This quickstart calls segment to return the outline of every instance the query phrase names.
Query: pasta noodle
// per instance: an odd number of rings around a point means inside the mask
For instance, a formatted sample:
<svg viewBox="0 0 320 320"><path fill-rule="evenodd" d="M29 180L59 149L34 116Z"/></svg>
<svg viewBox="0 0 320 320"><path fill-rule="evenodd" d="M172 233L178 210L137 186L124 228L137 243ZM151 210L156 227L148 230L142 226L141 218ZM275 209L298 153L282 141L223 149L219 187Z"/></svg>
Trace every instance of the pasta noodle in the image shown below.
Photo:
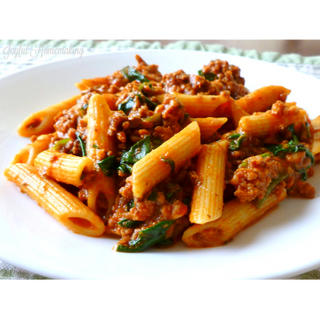
<svg viewBox="0 0 320 320"><path fill-rule="evenodd" d="M226 161L226 151L217 141L211 145L203 145L197 161L197 171L198 182L194 188L193 199L191 204L190 221L192 223L203 224L220 218L223 206L223 199L224 181Z"/></svg>
<svg viewBox="0 0 320 320"><path fill-rule="evenodd" d="M279 193L270 195L264 203L258 210L253 203L240 203L238 199L232 200L225 205L221 218L217 220L204 224L195 224L186 230L183 235L182 239L189 247L212 247L224 245L231 240L237 233L257 220L267 212L275 207L280 202L286 198L286 190L282 188Z"/></svg>
<svg viewBox="0 0 320 320"><path fill-rule="evenodd" d="M84 177L85 173L89 173L93 171L93 163L91 159L87 157L80 157L69 154L66 154L51 150L47 150L42 152L38 155L34 161L34 165L42 175L45 175L50 177L57 181L64 183L73 185L78 187L84 184Z"/></svg>
<svg viewBox="0 0 320 320"><path fill-rule="evenodd" d="M197 122L193 122L169 140L168 140L159 147L151 152L133 166L132 175L132 186L134 197L141 198L148 191L152 189L156 185L170 175L170 172L177 170L189 159L193 158L199 152L201 147L200 142L200 130ZM148 178L151 171L153 173L152 180ZM174 164L174 168L170 163Z"/></svg>
<svg viewBox="0 0 320 320"><path fill-rule="evenodd" d="M54 131L53 127L54 123L54 117L60 112L68 109L75 105L80 97L81 97L79 94L69 99L44 109L31 115L24 120L17 130L20 135L26 137L30 137L34 135L40 135L50 133Z"/></svg>
<svg viewBox="0 0 320 320"><path fill-rule="evenodd" d="M20 150L4 173L7 179L15 184L61 224L77 234L95 237L105 236L120 237L113 250L120 252L140 252L152 247L167 247L181 238L188 247L213 247L222 245L232 240L235 235L263 217L288 196L310 198L315 197L315 189L306 181L314 174L313 166L320 160L320 116L310 121L306 112L295 103L285 101L291 91L285 87L272 85L259 88L251 92L246 88L238 67L221 60L212 60L195 74L190 75L181 70L162 75L156 65L149 65L137 54L137 67L127 66L107 76L81 80L76 86L81 94L32 114L24 120L17 130L20 135L31 138L31 143Z"/></svg>
<svg viewBox="0 0 320 320"><path fill-rule="evenodd" d="M41 177L35 168L27 164L14 164L5 170L5 176L11 181L15 182L20 189L34 200L45 210L62 224L73 232L89 236L99 236L103 234L104 230L104 225L101 219L98 217L90 210L78 199L54 181Z"/></svg>
<svg viewBox="0 0 320 320"><path fill-rule="evenodd" d="M273 105L276 101L280 100L285 102L287 97L291 91L284 87L280 86L267 86L258 89L251 93L237 100L237 105L249 114L253 114L255 112L261 112L265 111Z"/></svg>

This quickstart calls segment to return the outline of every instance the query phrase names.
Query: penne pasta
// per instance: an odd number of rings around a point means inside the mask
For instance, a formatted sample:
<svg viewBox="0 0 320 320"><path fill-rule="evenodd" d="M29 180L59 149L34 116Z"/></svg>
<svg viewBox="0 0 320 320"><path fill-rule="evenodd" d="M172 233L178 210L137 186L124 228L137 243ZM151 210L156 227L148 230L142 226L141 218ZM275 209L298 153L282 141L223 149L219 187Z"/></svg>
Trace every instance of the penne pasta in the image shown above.
<svg viewBox="0 0 320 320"><path fill-rule="evenodd" d="M164 179L169 176L171 172L179 169L187 160L192 158L197 155L201 148L200 139L200 130L197 122L192 122L188 126L148 154L143 158L134 164L132 171L132 184L134 197L142 198L146 192L152 189L156 185ZM152 179L150 179L150 174L152 174Z"/></svg>
<svg viewBox="0 0 320 320"><path fill-rule="evenodd" d="M191 205L191 209L189 218L191 223L202 224L218 219L222 215L223 201L223 194L225 183L225 172L227 157L226 149L221 146L218 142L216 142L210 145L203 145L201 150L198 156L196 172L197 174L197 183L194 188Z"/></svg>
<svg viewBox="0 0 320 320"><path fill-rule="evenodd" d="M231 115L233 123L236 129L237 128L242 117L247 116L249 116L249 113L248 113L238 105L236 101L233 101L230 103Z"/></svg>
<svg viewBox="0 0 320 320"><path fill-rule="evenodd" d="M316 117L316 118L311 120L311 123L314 131L320 130L320 116Z"/></svg>
<svg viewBox="0 0 320 320"><path fill-rule="evenodd" d="M229 119L225 117L219 118L208 117L206 118L191 118L192 121L196 121L198 124L200 129L201 137L202 140L206 140L211 138L217 130L221 128L223 124L225 124L228 120Z"/></svg>
<svg viewBox="0 0 320 320"><path fill-rule="evenodd" d="M255 112L261 112L265 111L271 107L276 101L280 100L285 102L287 97L291 91L283 86L276 86L273 85L260 88L237 100L236 101L238 106L251 115Z"/></svg>
<svg viewBox="0 0 320 320"><path fill-rule="evenodd" d="M7 179L15 183L20 189L34 200L47 212L54 218L70 230L79 234L96 237L103 234L105 227L103 221L77 198L67 191L57 183L40 175L35 168L27 164L17 164L11 165L5 170L5 175Z"/></svg>
<svg viewBox="0 0 320 320"><path fill-rule="evenodd" d="M53 124L54 126L54 118L60 111L66 110L70 108L76 104L81 95L76 95L71 98L32 114L24 120L18 128L18 134L24 137L30 137L34 135L41 135L51 133L54 131Z"/></svg>
<svg viewBox="0 0 320 320"><path fill-rule="evenodd" d="M235 235L239 233L243 229L255 222L272 209L276 207L277 204L285 199L287 194L286 189L280 187L277 193L270 194L266 200L259 209L251 202L241 203L237 198L226 203L221 217L217 220L201 225L195 224L188 228L183 234L182 239L189 247L214 247L224 245L233 239Z"/></svg>
<svg viewBox="0 0 320 320"><path fill-rule="evenodd" d="M96 86L107 84L109 83L109 81L108 77L95 77L97 78L89 79L83 79L80 83L76 83L75 86L82 91L85 90L87 90Z"/></svg>
<svg viewBox="0 0 320 320"><path fill-rule="evenodd" d="M265 138L273 135L279 132L283 128L287 127L292 124L294 124L295 128L298 129L307 122L307 115L306 111L302 109L297 107L295 103L285 103L287 110L291 109L286 116L279 116L278 114L270 112L262 113L256 113L252 115L248 116L242 117L239 123L239 130L253 135L258 138Z"/></svg>
<svg viewBox="0 0 320 320"><path fill-rule="evenodd" d="M34 160L38 155L40 153L48 148L50 144L51 138L53 135L49 134L47 135L42 135L37 138L34 142L27 145L27 146L20 150L18 154L16 154L11 164L20 163L26 163L32 165L34 164Z"/></svg>
<svg viewBox="0 0 320 320"><path fill-rule="evenodd" d="M86 185L85 190L87 197L87 206L100 217L106 224L108 220L106 220L112 211L112 207L114 204L117 193L116 185L114 177L106 177L102 172L98 172L95 177L90 183Z"/></svg>
<svg viewBox="0 0 320 320"><path fill-rule="evenodd" d="M91 159L87 157L81 157L70 154L66 154L51 150L47 150L42 152L38 155L34 161L34 165L38 170L41 175L50 177L60 182L76 186L77 187L82 186L84 182L85 174L93 171L93 163Z"/></svg>
<svg viewBox="0 0 320 320"><path fill-rule="evenodd" d="M113 138L108 135L109 118L112 114L112 113L108 105L101 95L95 94L90 98L87 113L87 134L86 153L89 158L96 162L103 159L107 156L115 153L115 142Z"/></svg>
<svg viewBox="0 0 320 320"><path fill-rule="evenodd" d="M312 144L311 150L314 155L316 155L320 153L320 131L315 131L314 134Z"/></svg>
<svg viewBox="0 0 320 320"><path fill-rule="evenodd" d="M219 107L226 103L231 99L229 94L227 92L223 92L219 95L213 96L215 95L193 95L183 94L174 92L170 95L174 95L179 102L183 105L190 117L199 118L208 117L212 117L216 116L216 112ZM162 102L165 95L160 95L156 97Z"/></svg>
<svg viewBox="0 0 320 320"><path fill-rule="evenodd" d="M98 162L109 156L113 155L116 151L114 137L109 136L107 132L109 124L109 118L112 114L112 113L105 99L99 94L95 94L90 99L87 114L88 119L87 132L87 139L86 148L87 156L93 161L97 174L92 182L85 187L88 207L94 212L98 214L102 217L106 217L111 211L115 200L116 192L115 179L113 175L107 177L102 172L98 164Z"/></svg>
<svg viewBox="0 0 320 320"><path fill-rule="evenodd" d="M113 94L102 94L102 96L105 100L111 110L116 111L117 109L116 103L119 97L117 95Z"/></svg>

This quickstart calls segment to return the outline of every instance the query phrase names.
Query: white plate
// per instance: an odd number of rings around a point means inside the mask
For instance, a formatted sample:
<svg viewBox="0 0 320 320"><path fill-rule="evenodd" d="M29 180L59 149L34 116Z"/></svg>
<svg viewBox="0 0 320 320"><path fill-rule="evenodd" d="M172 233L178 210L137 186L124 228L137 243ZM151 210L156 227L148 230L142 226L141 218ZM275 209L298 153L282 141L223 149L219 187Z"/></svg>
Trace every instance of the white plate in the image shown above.
<svg viewBox="0 0 320 320"><path fill-rule="evenodd" d="M0 178L0 258L17 266L38 274L53 278L84 279L128 280L151 279L182 280L196 278L195 280L284 278L296 275L313 269L320 266L320 216L319 212L320 168L315 168L316 175L309 182L318 189L314 200L286 199L277 210L270 214L261 221L237 236L234 241L223 247L202 249L189 249L181 243L168 250L150 250L146 252L133 254L117 253L111 250L117 240L104 238L91 238L73 234L63 227L25 195L20 193L14 184L8 182L1 173ZM134 56L137 52L150 64L158 64L160 71L164 74L181 69L194 74L212 59L226 60L240 67L242 76L246 79L246 86L251 90L267 85L282 85L292 90L287 101L296 101L299 106L308 110L311 119L320 114L318 94L320 86L320 81L295 71L263 62L235 56L203 52L149 50L145 51L119 52L71 59L29 69L0 79L0 172L3 172L20 148L29 143L29 139L19 137L16 132L17 126L27 115L78 93L74 83L86 78L108 75L128 65L136 65Z"/></svg>

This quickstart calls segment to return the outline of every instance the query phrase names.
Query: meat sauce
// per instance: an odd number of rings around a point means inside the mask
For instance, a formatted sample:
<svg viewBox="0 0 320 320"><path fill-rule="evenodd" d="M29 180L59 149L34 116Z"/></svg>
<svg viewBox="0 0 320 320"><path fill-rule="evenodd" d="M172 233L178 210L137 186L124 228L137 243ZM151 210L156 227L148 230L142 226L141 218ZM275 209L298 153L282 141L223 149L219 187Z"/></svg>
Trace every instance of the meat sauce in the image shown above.
<svg viewBox="0 0 320 320"><path fill-rule="evenodd" d="M86 110L91 96L95 93L111 93L116 95L115 109L109 121L108 135L116 140L117 153L108 152L107 156L116 155L117 164L121 163L122 156L148 137L151 148L157 147L187 126L191 121L182 104L170 93L175 92L187 94L204 94L217 95L226 90L236 100L249 93L244 80L240 75L240 68L219 60L212 61L201 69L198 75L188 75L182 70L163 75L159 71L157 65L148 65L141 57L135 56L139 66L132 68L147 80L130 80L120 71L99 80L99 84L94 85L86 90L82 91L82 97L74 107L57 115L54 127L56 132L51 141L51 147L56 145L57 141L67 141L59 147L59 151L82 156L81 142L86 143L87 129ZM274 135L266 140L255 138L236 128L231 128L237 136L245 136L234 149L234 139L230 138L232 133L225 133L224 128L217 132L215 139L227 139L229 143L225 195L226 201L236 196L243 202L262 200L269 191L269 186L281 176L279 183L286 186L290 195L310 198L314 197L314 189L305 181L313 172L311 167L313 162L308 153L312 135L304 122L294 134L284 128L279 128ZM191 159L178 173L172 174L141 199L134 198L132 190L132 176L129 168L119 166L115 173L119 190L110 214L104 217L107 234L121 237L118 244L126 246L140 236L143 231L167 221L165 239L171 241L161 241L159 245L168 245L178 237L189 225L190 204L194 185L197 181L195 170L196 159ZM302 146L297 152L285 152L282 157L274 155L268 147L271 142L284 147L293 139L294 135ZM283 102L279 102L269 111L281 117L285 112L289 112L284 106ZM81 200L86 203L86 195L81 188L77 191ZM100 207L105 208L109 206L100 198ZM157 99L158 95L165 95L162 103ZM134 152L141 152L138 147ZM231 126L229 121L225 126ZM170 225L169 221L176 221Z"/></svg>

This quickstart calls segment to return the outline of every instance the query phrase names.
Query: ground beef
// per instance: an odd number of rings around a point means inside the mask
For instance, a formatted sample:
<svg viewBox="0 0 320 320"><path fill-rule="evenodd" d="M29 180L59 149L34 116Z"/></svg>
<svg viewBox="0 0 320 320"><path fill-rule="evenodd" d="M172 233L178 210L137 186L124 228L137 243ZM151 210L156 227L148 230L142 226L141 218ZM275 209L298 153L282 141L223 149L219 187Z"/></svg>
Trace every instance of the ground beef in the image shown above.
<svg viewBox="0 0 320 320"><path fill-rule="evenodd" d="M164 75L162 80L165 84L165 90L170 93L171 92L175 92L193 95L200 93L207 92L210 84L204 77L196 75L190 75L186 74L183 70L179 70L169 74Z"/></svg>
<svg viewBox="0 0 320 320"><path fill-rule="evenodd" d="M245 82L244 79L240 75L240 69L236 66L227 64L228 62L219 60L215 60L204 66L201 71L202 75L188 75L182 69L169 74L164 75L162 80L165 84L165 90L168 92L175 92L193 95L201 93L202 94L218 95L224 91L229 91L231 98L238 99L249 93L249 90L244 86Z"/></svg>
<svg viewBox="0 0 320 320"><path fill-rule="evenodd" d="M216 75L213 81L210 82L210 86L208 90L208 94L218 94L222 91L228 90L230 92L230 96L235 99L239 99L249 93L249 90L245 86L245 80L240 75L240 71L239 67L230 64L226 61L222 61L218 59L212 61L207 65L203 66L202 71L203 75L209 73Z"/></svg>
<svg viewBox="0 0 320 320"><path fill-rule="evenodd" d="M280 162L268 156L264 158L260 155L251 157L245 160L246 167L238 168L235 172L233 177L230 182L236 189L234 194L238 197L241 202L249 202L257 198L262 199L266 192L269 185L273 179L279 176L279 174L283 169Z"/></svg>
<svg viewBox="0 0 320 320"><path fill-rule="evenodd" d="M158 82L161 82L162 78L162 74L158 71L158 66L153 64L154 65L149 65L138 55L135 56L137 63L138 61L138 65L135 69L139 72L143 74L144 76L150 80Z"/></svg>

